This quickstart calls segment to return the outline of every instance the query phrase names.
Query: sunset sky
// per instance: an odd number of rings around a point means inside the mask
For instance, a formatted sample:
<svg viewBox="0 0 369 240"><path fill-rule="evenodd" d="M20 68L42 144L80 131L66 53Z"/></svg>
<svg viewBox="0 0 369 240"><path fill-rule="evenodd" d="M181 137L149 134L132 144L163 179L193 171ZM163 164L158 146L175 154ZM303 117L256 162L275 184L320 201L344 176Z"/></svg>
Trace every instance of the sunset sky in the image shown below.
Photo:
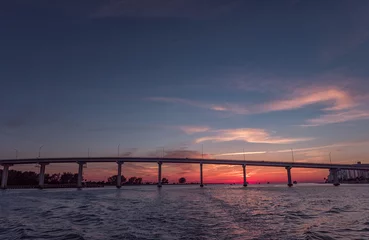
<svg viewBox="0 0 369 240"><path fill-rule="evenodd" d="M334 163L369 162L369 1L304 1L180 0L40 1L13 0L0 2L0 159L15 158L17 148L19 158L35 158L42 144L41 157L87 157L89 148L90 157L117 156L120 144L120 156L142 156L161 157L164 149L165 157L201 157L202 147L206 158L249 160L292 161L291 147L294 151L295 161L328 163L330 151ZM242 182L242 168L238 166L205 165L204 170L204 182ZM285 182L288 177L284 168L247 167L248 182ZM188 181L199 181L199 165L163 164L163 176L176 183L179 177L186 177ZM144 181L157 181L157 164L127 164L123 164L123 176L143 177ZM103 180L116 173L116 164L89 164L84 176L89 180ZM328 170L292 169L293 180L309 182L323 181ZM69 171L77 173L77 165L55 164L46 167L46 173ZM15 166L10 169L39 171L33 166Z"/></svg>

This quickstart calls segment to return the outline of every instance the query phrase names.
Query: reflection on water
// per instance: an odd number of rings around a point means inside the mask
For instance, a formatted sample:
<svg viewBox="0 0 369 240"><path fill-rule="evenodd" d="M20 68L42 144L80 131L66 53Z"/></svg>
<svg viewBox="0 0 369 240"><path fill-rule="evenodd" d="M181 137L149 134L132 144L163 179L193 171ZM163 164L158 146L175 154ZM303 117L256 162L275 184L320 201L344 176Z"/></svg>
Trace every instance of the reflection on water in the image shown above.
<svg viewBox="0 0 369 240"><path fill-rule="evenodd" d="M202 189L197 186L168 186L158 189L154 186L125 186L121 189L110 188L77 190L73 189L27 190L12 190L0 191L0 239L134 239L369 239L369 185L343 185L336 187L329 185L300 185L290 188L284 186L247 186L209 185Z"/></svg>

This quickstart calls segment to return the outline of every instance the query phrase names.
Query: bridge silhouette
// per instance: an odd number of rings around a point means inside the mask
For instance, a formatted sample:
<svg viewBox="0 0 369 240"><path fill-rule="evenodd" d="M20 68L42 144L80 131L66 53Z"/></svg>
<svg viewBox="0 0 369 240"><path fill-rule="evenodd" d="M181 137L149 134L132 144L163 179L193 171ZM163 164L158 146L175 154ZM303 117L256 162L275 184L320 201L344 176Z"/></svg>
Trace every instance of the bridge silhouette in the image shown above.
<svg viewBox="0 0 369 240"><path fill-rule="evenodd" d="M246 174L246 166L284 167L287 171L288 181L287 186L292 187L293 185L291 175L291 168L310 168L327 169L332 172L334 186L340 186L337 174L339 170L369 170L369 164L339 164L317 163L295 162L270 161L238 160L216 159L190 158L168 158L138 157L87 157L82 158L39 158L17 159L6 159L0 160L0 163L3 167L3 171L1 185L2 190L7 188L8 171L10 166L24 164L40 164L39 183L39 188L44 188L44 179L46 166L55 163L74 163L78 164L78 178L77 187L82 189L83 169L84 164L91 163L108 163L113 162L117 163L117 188L121 188L121 180L122 166L124 162L145 163L158 163L158 187L162 187L161 181L162 169L162 164L180 163L185 164L199 164L200 168L200 186L203 187L203 164L234 165L240 165L243 169L243 186L247 187Z"/></svg>

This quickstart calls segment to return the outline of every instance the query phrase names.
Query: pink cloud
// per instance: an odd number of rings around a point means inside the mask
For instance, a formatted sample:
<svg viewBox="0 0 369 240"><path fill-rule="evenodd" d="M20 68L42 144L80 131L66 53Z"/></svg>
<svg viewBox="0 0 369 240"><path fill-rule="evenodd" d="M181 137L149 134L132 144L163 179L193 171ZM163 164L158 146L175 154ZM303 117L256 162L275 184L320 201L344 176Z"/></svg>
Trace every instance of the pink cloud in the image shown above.
<svg viewBox="0 0 369 240"><path fill-rule="evenodd" d="M241 152L225 153L215 155L217 156L228 156L243 155L249 155L264 154L268 152L264 151L260 151L252 152L247 151L245 152Z"/></svg>
<svg viewBox="0 0 369 240"><path fill-rule="evenodd" d="M195 139L195 143L199 143L207 141L219 142L236 141L243 141L253 143L257 143L280 144L288 144L292 143L312 140L312 138L284 138L270 135L265 129L259 129L246 128L242 129L230 129L214 130L211 135Z"/></svg>
<svg viewBox="0 0 369 240"><path fill-rule="evenodd" d="M307 120L307 124L303 125L308 127L315 126L319 126L336 123L341 123L345 122L358 120L369 119L369 111L367 110L360 110L352 109L354 110L342 111L321 115L320 117L312 119Z"/></svg>
<svg viewBox="0 0 369 240"><path fill-rule="evenodd" d="M342 90L333 87L317 88L313 87L308 89L301 89L297 90L294 94L287 99L274 101L261 106L261 111L265 112L276 111L288 110L302 108L302 107L318 103L323 103L332 106L324 109L327 110L340 110L349 108L354 106L355 102L353 98L346 92Z"/></svg>
<svg viewBox="0 0 369 240"><path fill-rule="evenodd" d="M363 106L363 103L369 99L369 95L354 95L349 91L344 89L344 88L331 85L321 86L300 88L293 90L291 94L287 94L283 99L276 99L265 103L250 105L224 103L226 104L217 104L205 103L179 98L168 98L162 97L150 98L150 100L164 102L177 103L184 104L216 111L227 112L235 114L259 114L278 111L294 110L317 104L324 105L320 108L324 113L323 115L317 118L308 120L301 126L318 126L333 123L352 121L362 119L369 119L369 110L366 110L367 106Z"/></svg>
<svg viewBox="0 0 369 240"><path fill-rule="evenodd" d="M213 104L198 102L190 100L178 98L154 97L148 100L163 102L177 103L195 106L197 107L210 109L216 111L226 111L238 114L255 114L276 111L280 111L296 109L315 104L320 103L324 104L328 106L325 110L340 110L349 108L355 106L356 103L354 98L347 92L338 88L330 86L324 87L317 87L303 88L295 90L293 94L289 95L283 99L278 99L265 103L252 106L245 106L238 104Z"/></svg>

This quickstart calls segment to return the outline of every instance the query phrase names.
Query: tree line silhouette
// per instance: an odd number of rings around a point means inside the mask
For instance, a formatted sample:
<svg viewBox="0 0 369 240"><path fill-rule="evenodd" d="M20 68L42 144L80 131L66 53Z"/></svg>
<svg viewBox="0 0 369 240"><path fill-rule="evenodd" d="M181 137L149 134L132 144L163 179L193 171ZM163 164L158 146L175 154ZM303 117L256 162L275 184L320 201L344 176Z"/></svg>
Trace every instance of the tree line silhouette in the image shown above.
<svg viewBox="0 0 369 240"><path fill-rule="evenodd" d="M8 185L38 185L39 181L39 174L35 172L31 171L25 171L9 170L8 173L8 182L7 180ZM44 177L44 184L77 184L78 180L78 173L64 172L63 173L45 174ZM128 185L137 185L144 184L142 177L131 177L128 179L122 175L121 178L121 183ZM106 182L104 181L89 181L83 180L87 184L97 184L112 185L116 185L117 181L117 175L113 175L108 178ZM181 184L186 184L186 179L182 176L177 182ZM162 178L161 183L164 184L169 184L169 180L166 178ZM0 180L2 176L2 170L0 170Z"/></svg>
<svg viewBox="0 0 369 240"><path fill-rule="evenodd" d="M39 176L40 175L35 172L31 171L25 171L9 170L8 173L8 179L7 184L10 185L37 185L39 182ZM44 183L47 184L76 184L78 180L78 174L69 172L63 172L65 173L45 174L44 179ZM0 175L2 176L2 171L1 169Z"/></svg>

